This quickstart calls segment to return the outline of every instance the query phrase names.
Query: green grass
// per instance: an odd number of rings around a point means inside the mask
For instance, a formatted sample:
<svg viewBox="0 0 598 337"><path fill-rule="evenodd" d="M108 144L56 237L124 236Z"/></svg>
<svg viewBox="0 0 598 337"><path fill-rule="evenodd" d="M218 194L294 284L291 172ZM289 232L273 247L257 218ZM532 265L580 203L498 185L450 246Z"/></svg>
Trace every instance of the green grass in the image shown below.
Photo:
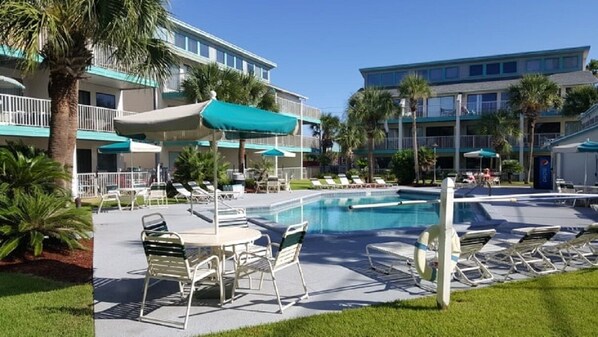
<svg viewBox="0 0 598 337"><path fill-rule="evenodd" d="M211 336L241 336L245 337L258 336L392 336L595 336L598 328L598 317L595 312L598 307L598 269L588 269L580 271L491 286L486 288L453 292L449 309L444 311L436 310L435 297L428 297L415 300L394 302L357 309L351 309L338 313L326 314L297 319L210 335Z"/></svg>
<svg viewBox="0 0 598 337"><path fill-rule="evenodd" d="M291 180L291 189L294 190L300 190L311 189L312 185L310 180L308 179L301 179L303 180L298 179L295 179Z"/></svg>
<svg viewBox="0 0 598 337"><path fill-rule="evenodd" d="M37 277L13 273L0 273L0 336L94 336L93 311L93 290L91 284L75 285L57 282Z"/></svg>

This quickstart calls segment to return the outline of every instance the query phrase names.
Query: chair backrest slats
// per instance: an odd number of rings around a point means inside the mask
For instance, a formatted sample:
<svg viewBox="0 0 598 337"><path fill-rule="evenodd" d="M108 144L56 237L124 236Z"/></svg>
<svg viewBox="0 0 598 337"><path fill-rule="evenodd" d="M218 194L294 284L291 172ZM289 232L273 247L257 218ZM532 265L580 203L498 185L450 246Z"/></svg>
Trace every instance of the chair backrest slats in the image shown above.
<svg viewBox="0 0 598 337"><path fill-rule="evenodd" d="M290 226L285 233L279 246L279 250L276 257L274 264L275 268L279 266L297 261L306 234L307 228L307 222L299 224Z"/></svg>
<svg viewBox="0 0 598 337"><path fill-rule="evenodd" d="M184 243L178 234L172 232L152 231L147 230L142 232L142 241L148 265L148 272L154 276L167 277L175 279L188 279L190 275L189 263L187 259Z"/></svg>
<svg viewBox="0 0 598 337"><path fill-rule="evenodd" d="M532 251L538 248L544 244L552 238L557 232L561 228L556 227L552 228L546 228L536 229L531 231L522 237L518 243L513 246L514 249L520 252L525 252Z"/></svg>
<svg viewBox="0 0 598 337"><path fill-rule="evenodd" d="M165 232L168 231L168 227L165 218L159 213L152 213L142 217L142 223L144 230Z"/></svg>

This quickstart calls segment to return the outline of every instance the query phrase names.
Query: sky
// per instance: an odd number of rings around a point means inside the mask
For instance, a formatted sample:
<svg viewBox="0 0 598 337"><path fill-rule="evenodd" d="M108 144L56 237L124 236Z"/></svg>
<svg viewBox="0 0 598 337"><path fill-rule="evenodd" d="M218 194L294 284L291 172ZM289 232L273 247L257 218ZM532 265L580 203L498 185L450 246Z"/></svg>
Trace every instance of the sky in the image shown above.
<svg viewBox="0 0 598 337"><path fill-rule="evenodd" d="M277 67L271 71L271 84L308 97L307 104L340 116L345 112L347 99L364 84L359 68L393 65L584 46L591 46L589 59L598 59L598 0L503 0L497 1L477 0L372 0L368 1L360 0L170 0L170 12L180 20L276 63Z"/></svg>

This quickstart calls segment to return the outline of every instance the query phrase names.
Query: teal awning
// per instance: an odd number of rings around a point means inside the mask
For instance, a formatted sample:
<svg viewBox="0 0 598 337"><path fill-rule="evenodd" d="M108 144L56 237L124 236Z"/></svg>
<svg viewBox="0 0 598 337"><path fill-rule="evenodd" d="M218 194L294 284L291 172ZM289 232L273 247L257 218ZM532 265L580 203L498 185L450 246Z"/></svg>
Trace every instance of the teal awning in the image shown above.
<svg viewBox="0 0 598 337"><path fill-rule="evenodd" d="M114 125L117 134L137 139L160 140L164 141L195 140L207 139L214 131L223 132L228 139L241 139L268 137L278 135L287 135L296 133L298 127L297 118L251 107L211 100L204 102L161 109L115 118Z"/></svg>
<svg viewBox="0 0 598 337"><path fill-rule="evenodd" d="M161 152L162 148L160 146L144 143L137 142L130 140L127 141L109 144L98 147L98 152L105 154L133 153L157 153Z"/></svg>

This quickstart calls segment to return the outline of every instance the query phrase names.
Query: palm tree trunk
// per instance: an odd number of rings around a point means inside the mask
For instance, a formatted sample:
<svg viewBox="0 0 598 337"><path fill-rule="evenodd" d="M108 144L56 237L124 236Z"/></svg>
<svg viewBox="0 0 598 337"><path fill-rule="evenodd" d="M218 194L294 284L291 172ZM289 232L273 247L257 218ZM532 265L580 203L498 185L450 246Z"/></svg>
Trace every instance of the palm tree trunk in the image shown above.
<svg viewBox="0 0 598 337"><path fill-rule="evenodd" d="M246 140L244 139L240 139L239 142L238 155L239 171L240 173L244 173L245 165L245 146Z"/></svg>
<svg viewBox="0 0 598 337"><path fill-rule="evenodd" d="M374 141L373 137L368 137L368 181L370 184L373 180L374 161L373 160L374 156L373 155Z"/></svg>
<svg viewBox="0 0 598 337"><path fill-rule="evenodd" d="M68 172L72 174L73 164L73 156L76 145L76 137L78 126L78 81L75 77L58 73L51 73L48 90L51 101L50 133L48 144L48 153L51 158L63 165ZM70 182L64 181L59 182L63 187L67 188Z"/></svg>
<svg viewBox="0 0 598 337"><path fill-rule="evenodd" d="M535 119L531 119L530 122L530 131L529 135L530 139L528 143L529 143L529 151L528 166L527 175L526 180L527 178L527 184L531 184L531 176L533 161L534 138L535 134Z"/></svg>
<svg viewBox="0 0 598 337"><path fill-rule="evenodd" d="M417 135L416 116L417 111L413 111L412 114L413 118L412 133L412 140L414 156L414 167L416 179L416 184L420 181L419 160L418 152Z"/></svg>

